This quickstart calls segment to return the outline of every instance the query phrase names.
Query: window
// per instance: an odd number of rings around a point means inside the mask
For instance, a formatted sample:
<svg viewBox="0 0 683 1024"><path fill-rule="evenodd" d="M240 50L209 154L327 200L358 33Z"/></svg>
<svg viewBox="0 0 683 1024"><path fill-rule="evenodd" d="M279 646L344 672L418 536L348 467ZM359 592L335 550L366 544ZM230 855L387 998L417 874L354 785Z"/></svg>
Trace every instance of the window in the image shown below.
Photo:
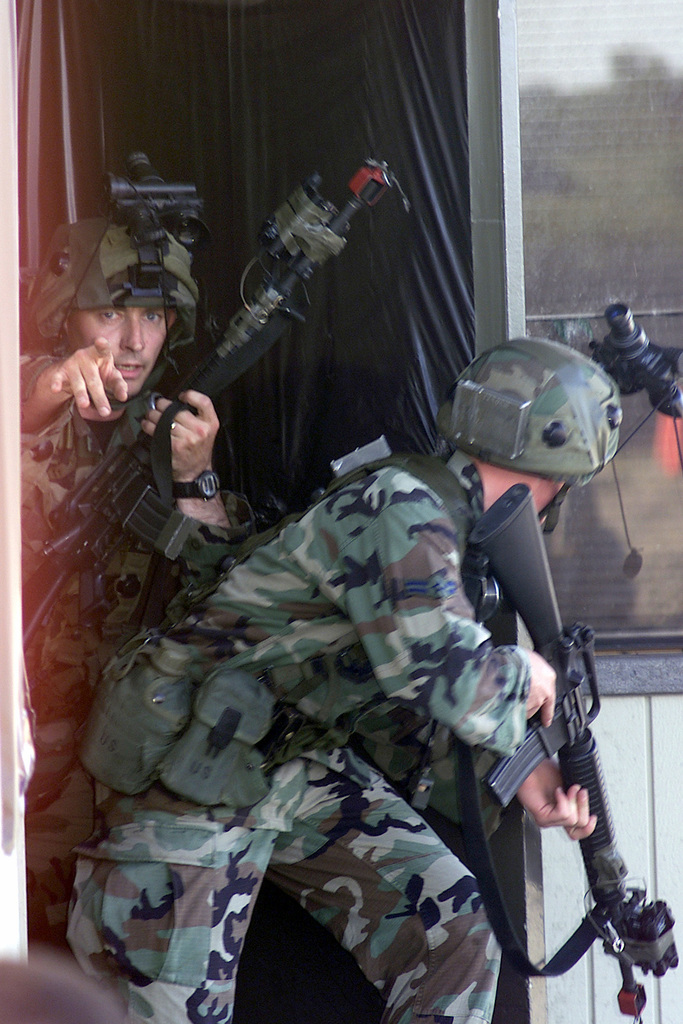
<svg viewBox="0 0 683 1024"><path fill-rule="evenodd" d="M627 304L652 345L683 349L683 6L672 0L595 4L593 0L517 0L527 333L562 340L586 352L609 332L603 312L611 302ZM548 545L563 621L586 621L596 628L599 647L618 649L641 647L679 650L683 642L683 425L655 411L645 391L624 397L623 447L613 464L586 487L573 489Z"/></svg>

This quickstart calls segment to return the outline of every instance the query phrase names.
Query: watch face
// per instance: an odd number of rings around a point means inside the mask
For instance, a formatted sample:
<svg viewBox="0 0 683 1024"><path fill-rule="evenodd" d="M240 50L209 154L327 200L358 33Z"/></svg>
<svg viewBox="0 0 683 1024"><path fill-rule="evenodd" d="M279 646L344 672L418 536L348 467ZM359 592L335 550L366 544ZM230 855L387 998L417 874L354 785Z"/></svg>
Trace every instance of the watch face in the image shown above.
<svg viewBox="0 0 683 1024"><path fill-rule="evenodd" d="M214 497L218 493L220 485L219 480L215 472L211 471L205 471L196 478L195 483L199 492L199 496L205 499L209 499Z"/></svg>

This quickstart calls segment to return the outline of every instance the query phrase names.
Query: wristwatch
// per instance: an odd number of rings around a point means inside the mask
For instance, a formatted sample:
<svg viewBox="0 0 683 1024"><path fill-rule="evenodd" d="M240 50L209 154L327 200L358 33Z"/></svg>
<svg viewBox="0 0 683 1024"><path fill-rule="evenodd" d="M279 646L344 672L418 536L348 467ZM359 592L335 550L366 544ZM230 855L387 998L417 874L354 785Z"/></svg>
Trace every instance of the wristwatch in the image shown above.
<svg viewBox="0 0 683 1024"><path fill-rule="evenodd" d="M174 482L172 492L174 498L200 498L204 500L208 500L216 496L220 489L220 481L218 476L213 470L205 470L194 481L188 482Z"/></svg>

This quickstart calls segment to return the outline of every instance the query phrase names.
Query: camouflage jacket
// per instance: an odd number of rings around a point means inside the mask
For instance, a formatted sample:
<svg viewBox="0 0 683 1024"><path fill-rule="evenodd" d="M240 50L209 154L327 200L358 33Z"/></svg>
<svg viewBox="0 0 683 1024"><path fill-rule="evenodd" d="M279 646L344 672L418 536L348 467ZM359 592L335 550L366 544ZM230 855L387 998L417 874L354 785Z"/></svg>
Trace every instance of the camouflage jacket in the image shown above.
<svg viewBox="0 0 683 1024"><path fill-rule="evenodd" d="M289 673L294 687L302 677L291 666L315 664L317 655L338 645L342 656L297 703L297 708L322 725L344 724L366 738L372 756L397 778L410 769L436 728L446 778L453 784L449 740L454 732L468 743L501 755L512 753L524 737L530 668L527 652L516 646L493 647L488 630L476 623L459 574L465 541L436 491L405 469L389 466L375 470L328 495L237 565L169 633L189 646L206 671L223 660L285 685ZM254 827L283 828L306 783L306 772L291 761L273 773L269 795L248 810L217 806L205 811L169 797L154 786L141 796L123 798L108 810L109 823L123 824L129 814L138 822L175 812L185 824L228 817ZM482 513L481 482L472 464L457 454L449 464L464 486L474 518ZM345 751L345 771L362 783L368 771L357 752ZM340 758L320 750L307 755L315 759Z"/></svg>
<svg viewBox="0 0 683 1024"><path fill-rule="evenodd" d="M101 576L85 572L67 579L45 625L36 633L25 655L33 712L39 725L68 720L76 728L85 717L90 704L92 689L102 668L119 645L140 627L139 607L146 598L148 575L152 570L153 556L131 535L126 535ZM106 453L119 446L130 446L138 436L145 407L144 395L127 404L124 414L116 423L103 452L95 434L69 403L59 417L38 433L22 435L22 568L25 581L45 560L44 544L55 535L51 516L62 500L92 472ZM226 530L197 522L185 544L179 562L160 575L164 592L159 608L182 586L202 582L250 531L247 502L231 494L224 495L232 529ZM22 377L28 388L46 360L23 360ZM98 605L86 616L82 610L94 592L98 598Z"/></svg>

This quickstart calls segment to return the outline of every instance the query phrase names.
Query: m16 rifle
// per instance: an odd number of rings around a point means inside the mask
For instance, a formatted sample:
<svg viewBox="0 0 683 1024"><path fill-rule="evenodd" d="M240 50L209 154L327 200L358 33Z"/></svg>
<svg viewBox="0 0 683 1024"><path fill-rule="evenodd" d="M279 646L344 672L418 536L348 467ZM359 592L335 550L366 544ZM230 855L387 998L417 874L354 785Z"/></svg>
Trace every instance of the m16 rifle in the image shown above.
<svg viewBox="0 0 683 1024"><path fill-rule="evenodd" d="M598 936L603 938L605 951L618 959L624 984L619 996L620 1012L638 1017L645 1004L644 988L634 980L633 966L659 977L679 963L673 935L673 917L664 901L647 902L645 890L626 887L626 866L617 848L613 822L599 754L590 726L600 707L591 629L580 624L567 629L562 625L545 547L530 491L524 484L513 485L475 524L468 541L481 570L491 572L508 605L522 617L536 650L554 667L557 675L555 712L552 724L544 728L537 715L531 719L524 742L512 756L501 759L488 773L484 783L497 802L506 807L528 774L546 758L557 755L565 787L578 784L588 790L591 812L598 817L594 832L579 843L594 905L583 923L580 956ZM532 969L526 973L561 974L579 958L575 955L558 970ZM590 694L590 707L585 698L586 689Z"/></svg>
<svg viewBox="0 0 683 1024"><path fill-rule="evenodd" d="M66 579L82 567L105 566L128 530L149 548L172 560L178 556L193 521L173 507L170 462L170 428L175 414L185 406L176 399L163 413L152 440L143 434L132 447L114 450L53 513L54 538L45 545L42 565L23 586L24 644L28 644L45 617ZM194 389L214 398L245 371L279 338L290 319L305 320L302 310L295 303L295 290L320 266L343 250L350 219L360 209L374 206L396 179L385 165L368 159L349 180L351 196L340 211L319 195L320 176L315 172L296 188L264 224L259 232L260 252L253 262L271 260L258 289L231 319L218 346L178 390ZM204 239L207 230L199 219L201 205L192 186L167 184L154 172L144 154L133 154L128 161L129 178L109 177L109 196L114 212L111 219L129 225L132 241L137 245L144 274L139 284L143 289L153 283L158 261L156 245L165 230L171 230L181 243L191 247Z"/></svg>

